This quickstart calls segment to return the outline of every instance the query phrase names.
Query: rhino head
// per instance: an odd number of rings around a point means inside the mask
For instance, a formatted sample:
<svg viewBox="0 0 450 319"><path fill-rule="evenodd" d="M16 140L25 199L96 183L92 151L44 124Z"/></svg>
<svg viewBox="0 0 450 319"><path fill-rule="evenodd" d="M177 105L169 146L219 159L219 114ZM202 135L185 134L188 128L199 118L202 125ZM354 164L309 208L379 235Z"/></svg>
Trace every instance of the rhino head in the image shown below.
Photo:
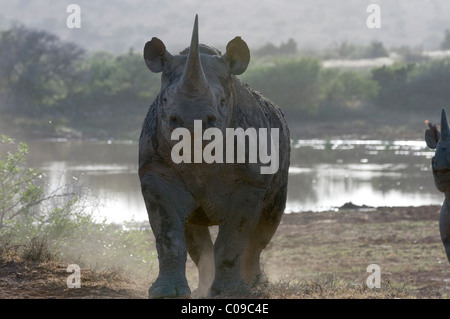
<svg viewBox="0 0 450 319"><path fill-rule="evenodd" d="M182 127L187 128L192 134L195 120L201 120L203 130L213 127L223 130L230 125L233 117L233 111L236 105L236 99L233 86L232 76L242 74L246 69L250 60L250 54L247 44L239 37L234 38L226 47L226 52L223 56L218 50L205 45L199 45L198 26L198 16L196 16L191 40L189 48L174 56L167 51L163 42L159 39L154 37L145 45L143 54L146 65L153 72L157 73L162 72L161 81L161 90L157 99L161 129L166 140L170 140L170 134L174 129Z"/></svg>
<svg viewBox="0 0 450 319"><path fill-rule="evenodd" d="M428 123L429 128L425 132L425 140L427 144L431 149L435 149L435 155L432 159L432 168L435 184L438 190L445 193L445 200L441 208L439 224L441 239L444 245L448 260L450 261L450 131L445 110L442 108L441 117L441 130L440 133L436 126L429 122Z"/></svg>
<svg viewBox="0 0 450 319"><path fill-rule="evenodd" d="M441 116L441 130L440 133L436 126L429 122L428 123L429 129L426 130L425 135L425 140L429 148L436 150L435 155L432 159L432 168L435 184L438 190L444 193L450 193L450 131L446 115L445 109L442 109Z"/></svg>

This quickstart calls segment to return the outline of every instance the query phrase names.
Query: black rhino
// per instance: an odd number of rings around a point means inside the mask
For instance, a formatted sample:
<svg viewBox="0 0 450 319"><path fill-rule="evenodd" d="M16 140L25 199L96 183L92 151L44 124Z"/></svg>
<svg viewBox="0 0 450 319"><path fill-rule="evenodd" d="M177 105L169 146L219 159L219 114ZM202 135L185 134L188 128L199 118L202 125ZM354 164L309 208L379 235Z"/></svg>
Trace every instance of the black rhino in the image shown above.
<svg viewBox="0 0 450 319"><path fill-rule="evenodd" d="M441 129L440 133L436 126L429 122L428 123L429 128L425 132L425 140L428 147L432 149L436 149L435 155L432 159L432 168L435 185L437 189L445 194L445 199L442 205L440 215L439 224L441 239L443 243L448 260L450 263L450 131L446 115L445 109L442 109L441 114Z"/></svg>
<svg viewBox="0 0 450 319"><path fill-rule="evenodd" d="M192 296L185 275L185 264L188 253L197 266L199 273L199 286L196 292L198 296L230 294L237 295L248 292L249 286L261 278L260 255L275 233L285 208L287 192L290 145L289 129L282 111L274 104L236 78L246 70L250 59L250 53L247 45L239 36L229 42L223 55L217 49L198 43L198 19L196 15L190 47L174 56L169 53L161 40L153 37L145 46L143 53L147 67L153 72L162 72L161 90L149 109L142 128L139 144L139 176L143 195L151 226L155 236L159 262L159 276L149 289L149 298L184 298ZM261 174L262 162L212 163L174 163L170 153L176 141L172 141L172 132L182 128L193 133L195 120L200 121L204 129L215 128L225 132L226 128L258 129L279 130L279 155L278 170L272 174ZM212 242L208 226L219 225L216 241Z"/></svg>

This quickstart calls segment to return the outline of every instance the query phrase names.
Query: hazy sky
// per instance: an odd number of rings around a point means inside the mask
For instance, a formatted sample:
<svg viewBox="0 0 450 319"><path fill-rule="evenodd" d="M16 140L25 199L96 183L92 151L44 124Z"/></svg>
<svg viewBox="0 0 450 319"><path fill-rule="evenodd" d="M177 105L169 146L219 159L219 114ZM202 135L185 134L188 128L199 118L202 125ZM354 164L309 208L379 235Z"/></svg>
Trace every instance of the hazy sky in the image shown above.
<svg viewBox="0 0 450 319"><path fill-rule="evenodd" d="M163 40L169 50L175 53L188 45L195 14L199 13L200 29L200 41L223 49L228 41L238 35L242 36L251 48L258 48L269 42L277 45L292 38L302 47L327 48L345 41L357 44L364 44L378 39L390 47L403 45L422 46L427 50L437 49L443 38L445 29L450 29L450 0L386 0L382 1L350 0L238 0L215 1L195 0L132 0L122 1L100 0L57 1L51 0L0 0L0 27L5 30L13 23L19 23L29 27L44 29L56 34L63 39L75 42L91 51L102 50L120 53L128 51L131 46L136 50L142 50L144 43L155 35ZM81 9L81 29L67 29L66 21L69 14L65 10L70 3L78 4ZM373 2L381 7L381 29L369 29L365 23L370 13L366 12L367 6Z"/></svg>

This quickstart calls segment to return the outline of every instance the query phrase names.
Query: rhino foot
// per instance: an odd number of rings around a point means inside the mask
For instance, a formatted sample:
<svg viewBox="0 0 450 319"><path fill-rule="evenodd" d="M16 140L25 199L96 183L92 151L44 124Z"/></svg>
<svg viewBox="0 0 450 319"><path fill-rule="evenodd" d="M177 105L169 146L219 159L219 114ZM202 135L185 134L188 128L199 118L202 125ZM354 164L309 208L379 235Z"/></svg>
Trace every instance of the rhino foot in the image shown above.
<svg viewBox="0 0 450 319"><path fill-rule="evenodd" d="M191 297L191 292L189 287L187 283L183 283L165 282L158 279L149 289L149 299L163 299L168 298L187 299Z"/></svg>

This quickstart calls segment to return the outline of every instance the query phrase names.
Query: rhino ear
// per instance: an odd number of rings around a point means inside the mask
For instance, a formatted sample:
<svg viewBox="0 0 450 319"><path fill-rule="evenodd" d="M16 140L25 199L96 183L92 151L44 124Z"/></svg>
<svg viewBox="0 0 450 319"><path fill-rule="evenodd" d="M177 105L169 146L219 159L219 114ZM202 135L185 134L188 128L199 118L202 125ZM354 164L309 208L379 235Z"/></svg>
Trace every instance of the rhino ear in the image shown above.
<svg viewBox="0 0 450 319"><path fill-rule="evenodd" d="M165 46L163 42L159 39L154 36L150 41L146 43L143 52L144 59L147 66L152 72L158 73L162 71L165 67L167 63L173 58L171 54L167 51Z"/></svg>
<svg viewBox="0 0 450 319"><path fill-rule="evenodd" d="M226 49L226 53L223 57L224 60L230 68L230 72L235 75L239 75L245 72L249 63L250 59L250 52L246 42L241 39L241 37L236 37L228 43Z"/></svg>
<svg viewBox="0 0 450 319"><path fill-rule="evenodd" d="M440 133L436 125L434 125L430 122L426 121L429 127L425 132L425 141L428 147L432 149L436 149L438 143L440 138Z"/></svg>

